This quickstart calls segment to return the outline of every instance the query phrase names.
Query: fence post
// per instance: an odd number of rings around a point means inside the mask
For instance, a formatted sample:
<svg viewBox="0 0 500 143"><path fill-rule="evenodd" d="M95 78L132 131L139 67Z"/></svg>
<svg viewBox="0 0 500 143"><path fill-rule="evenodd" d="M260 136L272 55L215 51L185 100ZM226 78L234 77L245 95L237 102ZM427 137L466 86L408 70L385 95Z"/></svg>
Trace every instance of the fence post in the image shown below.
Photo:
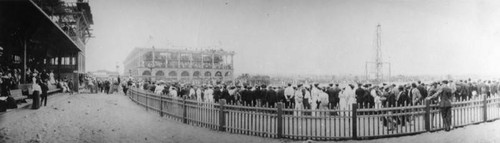
<svg viewBox="0 0 500 143"><path fill-rule="evenodd" d="M220 101L219 99L219 105L220 103L219 109L220 107L219 114L219 131L225 131L225 113L224 108L226 107L224 107L226 103L226 100L225 99L221 99Z"/></svg>
<svg viewBox="0 0 500 143"><path fill-rule="evenodd" d="M424 100L425 102L425 111L424 118L425 130L427 131L431 131L430 113L431 108L430 107L430 102L431 104L430 100L426 99Z"/></svg>
<svg viewBox="0 0 500 143"><path fill-rule="evenodd" d="M146 98L145 107L146 107L146 111L148 111L148 93L143 94L146 95L144 97Z"/></svg>
<svg viewBox="0 0 500 143"><path fill-rule="evenodd" d="M355 103L353 103L352 106L352 138L356 140L357 138L357 111L358 105Z"/></svg>
<svg viewBox="0 0 500 143"><path fill-rule="evenodd" d="M283 122L282 117L283 113L282 109L283 111L282 107L283 109L283 104L282 102L278 102L277 105L277 136L278 138L282 138L283 131L282 127Z"/></svg>
<svg viewBox="0 0 500 143"><path fill-rule="evenodd" d="M164 116L163 111L163 96L161 95L159 96L160 100L160 117L163 117Z"/></svg>
<svg viewBox="0 0 500 143"><path fill-rule="evenodd" d="M486 93L483 97L483 122L486 122L487 120L487 98Z"/></svg>
<svg viewBox="0 0 500 143"><path fill-rule="evenodd" d="M187 124L187 111L186 100L186 96L183 96L183 103L182 101L183 105L183 123Z"/></svg>

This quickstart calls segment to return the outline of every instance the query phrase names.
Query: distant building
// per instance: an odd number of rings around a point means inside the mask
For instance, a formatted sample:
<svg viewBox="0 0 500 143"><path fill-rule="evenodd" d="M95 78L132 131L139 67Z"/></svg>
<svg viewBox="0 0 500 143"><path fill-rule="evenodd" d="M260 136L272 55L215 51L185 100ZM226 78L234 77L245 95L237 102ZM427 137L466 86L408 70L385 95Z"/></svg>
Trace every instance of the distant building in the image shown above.
<svg viewBox="0 0 500 143"><path fill-rule="evenodd" d="M89 71L90 75L91 75L98 78L108 78L113 77L115 78L119 76L119 73L115 71L99 70L90 72Z"/></svg>
<svg viewBox="0 0 500 143"><path fill-rule="evenodd" d="M134 48L124 61L124 75L128 75L135 78L141 78L145 80L161 80L172 81L189 82L204 83L216 81L228 81L233 80L233 57L235 53L231 51L217 50L197 50L165 49L143 48Z"/></svg>

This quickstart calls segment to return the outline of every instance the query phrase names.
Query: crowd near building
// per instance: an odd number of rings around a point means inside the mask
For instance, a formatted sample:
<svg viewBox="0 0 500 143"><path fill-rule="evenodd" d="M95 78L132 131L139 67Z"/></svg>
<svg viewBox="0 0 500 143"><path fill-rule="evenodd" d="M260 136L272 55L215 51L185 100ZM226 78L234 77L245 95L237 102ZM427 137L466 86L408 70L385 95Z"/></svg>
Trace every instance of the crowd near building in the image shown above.
<svg viewBox="0 0 500 143"><path fill-rule="evenodd" d="M140 79L148 81L157 81L161 80L168 81L175 81L195 83L197 84L204 83L209 83L229 81L233 80L233 57L235 53L231 51L217 50L213 49L205 50L170 49L161 49L152 47L154 48L135 48L128 56L124 62L124 74L132 77L136 79Z"/></svg>

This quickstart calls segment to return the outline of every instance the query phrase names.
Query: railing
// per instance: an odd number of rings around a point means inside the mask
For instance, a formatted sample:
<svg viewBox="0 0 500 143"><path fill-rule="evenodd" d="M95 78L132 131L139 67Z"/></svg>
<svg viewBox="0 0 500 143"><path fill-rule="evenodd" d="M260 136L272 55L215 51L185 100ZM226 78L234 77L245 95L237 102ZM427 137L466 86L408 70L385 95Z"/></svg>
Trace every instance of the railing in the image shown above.
<svg viewBox="0 0 500 143"><path fill-rule="evenodd" d="M422 104L409 106L383 107L378 109L370 108L361 108L365 106L353 104L346 109L329 109L323 108L314 110L308 109L299 109L285 108L283 103L277 103L273 109L268 106L244 106L237 104L233 105L227 104L225 100L221 100L220 103L211 103L201 102L174 97L168 97L137 89L132 88L128 94L133 101L146 108L146 110L156 112L162 117L166 117L183 123L215 130L233 133L265 137L276 138L326 140L365 139L398 136L415 134L440 130L443 129L441 114L437 105L431 104L430 100ZM471 99L457 101L453 103L452 114L452 126L458 127L495 120L500 118L500 96L494 96L488 97L482 96Z"/></svg>

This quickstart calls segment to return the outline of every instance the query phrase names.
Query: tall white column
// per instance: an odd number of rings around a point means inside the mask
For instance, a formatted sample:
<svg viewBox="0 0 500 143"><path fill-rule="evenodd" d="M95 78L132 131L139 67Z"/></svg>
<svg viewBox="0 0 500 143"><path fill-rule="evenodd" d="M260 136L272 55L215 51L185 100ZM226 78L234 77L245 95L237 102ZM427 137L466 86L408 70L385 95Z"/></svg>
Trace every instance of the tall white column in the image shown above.
<svg viewBox="0 0 500 143"><path fill-rule="evenodd" d="M235 55L231 55L231 69L233 68L233 64L234 60L233 62L233 56Z"/></svg>
<svg viewBox="0 0 500 143"><path fill-rule="evenodd" d="M177 60L178 58L177 68L180 68L180 65L181 53L178 53Z"/></svg>
<svg viewBox="0 0 500 143"><path fill-rule="evenodd" d="M212 70L214 67L215 61L214 54L210 55L212 56Z"/></svg>

